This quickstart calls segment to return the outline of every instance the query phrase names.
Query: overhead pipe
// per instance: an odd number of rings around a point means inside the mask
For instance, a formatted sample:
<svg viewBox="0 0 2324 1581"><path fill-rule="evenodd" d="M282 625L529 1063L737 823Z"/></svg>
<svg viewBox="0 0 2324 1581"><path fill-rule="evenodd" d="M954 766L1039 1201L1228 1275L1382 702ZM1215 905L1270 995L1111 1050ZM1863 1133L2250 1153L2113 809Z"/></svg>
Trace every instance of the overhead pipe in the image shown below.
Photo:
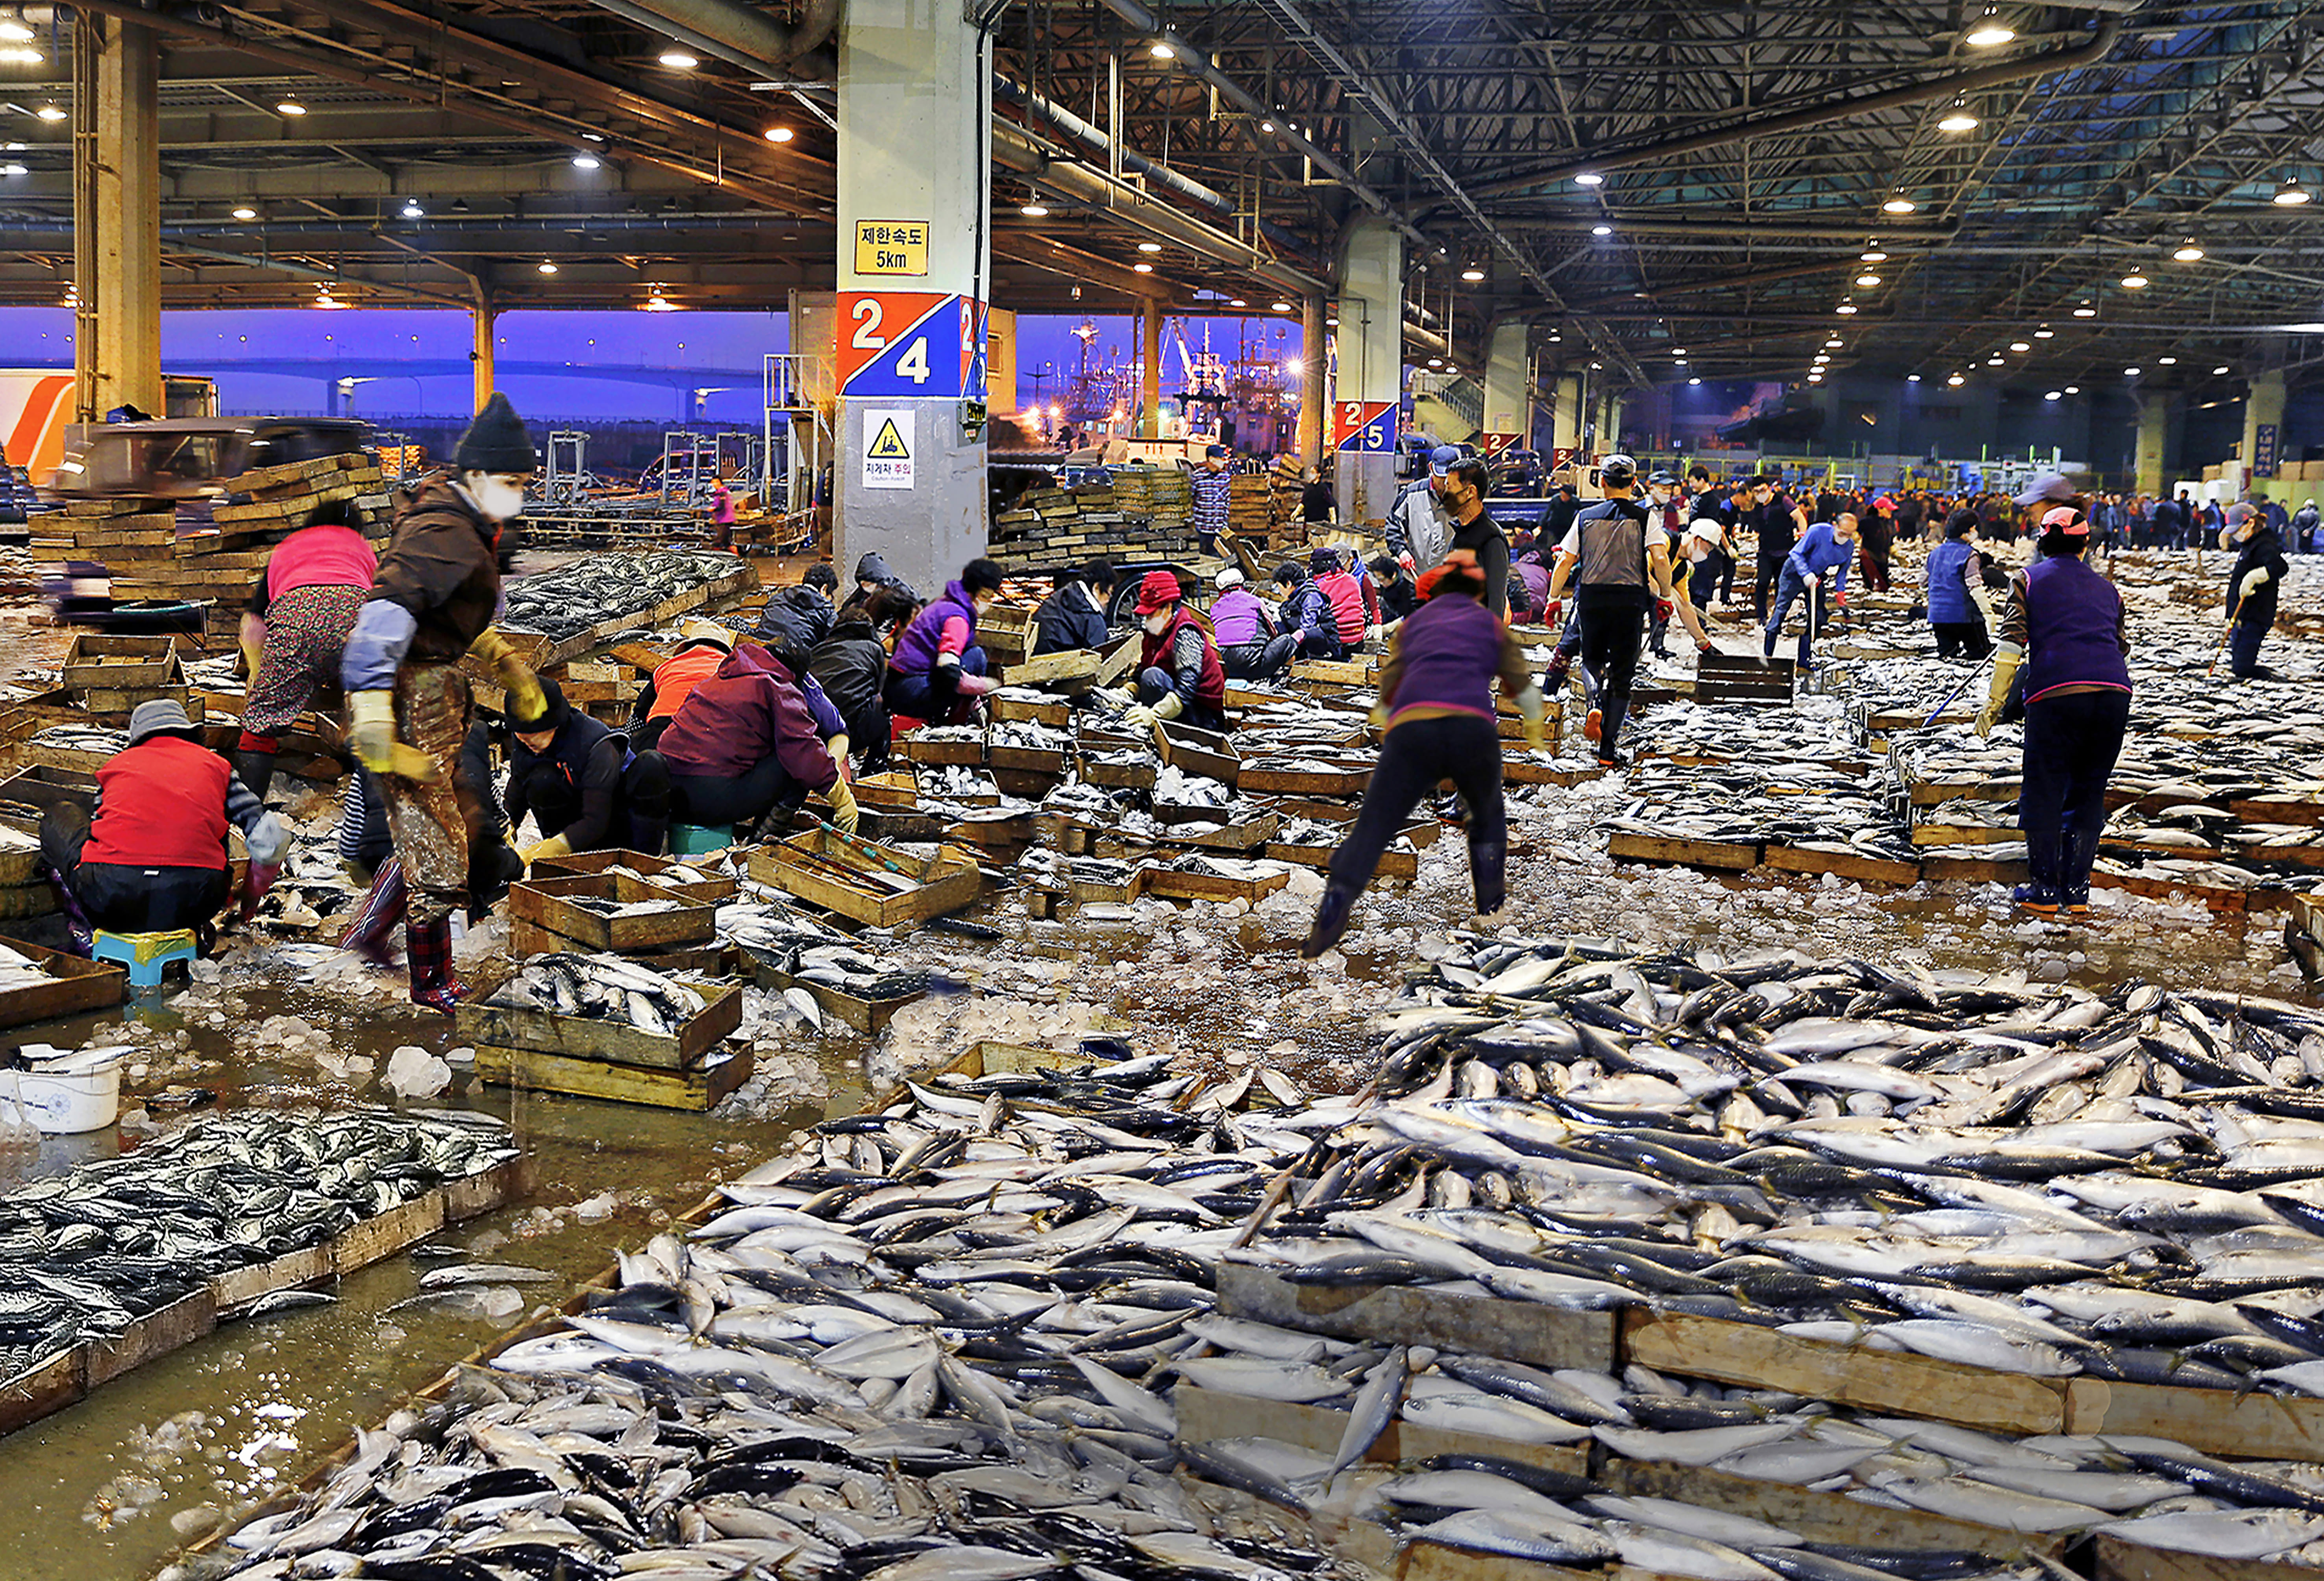
<svg viewBox="0 0 2324 1581"><path fill-rule="evenodd" d="M2089 42L2076 47L2034 55L1899 88L1840 99L1822 98L1711 131L1626 149L1618 149L1468 186L1471 198L1487 198L1522 192L1581 173L1646 164L1751 139L1782 134L1893 108L1907 107L2027 79L2098 64L2109 56L2123 34L2121 18L2108 15Z"/></svg>

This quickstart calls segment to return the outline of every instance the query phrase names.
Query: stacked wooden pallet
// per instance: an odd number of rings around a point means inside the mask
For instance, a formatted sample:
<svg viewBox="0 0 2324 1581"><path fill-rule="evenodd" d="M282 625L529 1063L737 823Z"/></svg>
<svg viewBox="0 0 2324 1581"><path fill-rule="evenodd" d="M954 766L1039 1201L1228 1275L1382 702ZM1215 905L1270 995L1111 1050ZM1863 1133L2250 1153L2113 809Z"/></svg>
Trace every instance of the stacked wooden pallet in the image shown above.
<svg viewBox="0 0 2324 1581"><path fill-rule="evenodd" d="M1273 526L1272 485L1267 474L1236 474L1229 482L1228 523L1230 532L1238 537L1259 541L1269 539Z"/></svg>
<svg viewBox="0 0 2324 1581"><path fill-rule="evenodd" d="M211 512L216 532L189 538L179 549L179 558L248 547L298 528L311 510L327 504L351 502L368 515L367 496L376 496L375 506L383 508L383 476L377 457L369 453L349 453L258 468L228 480L229 495L248 496L246 503L218 504Z"/></svg>
<svg viewBox="0 0 2324 1581"><path fill-rule="evenodd" d="M1063 571L1102 557L1120 561L1176 559L1190 555L1195 547L1187 522L1190 497L1183 473L1176 475L1175 495L1169 484L1172 476L1132 467L1115 474L1111 485L1035 489L994 518L991 534L991 556L1014 574Z"/></svg>
<svg viewBox="0 0 2324 1581"><path fill-rule="evenodd" d="M111 567L121 562L166 561L172 558L178 515L164 501L110 498L69 501L62 512L46 513L35 518L30 542L36 559L79 559L101 561Z"/></svg>

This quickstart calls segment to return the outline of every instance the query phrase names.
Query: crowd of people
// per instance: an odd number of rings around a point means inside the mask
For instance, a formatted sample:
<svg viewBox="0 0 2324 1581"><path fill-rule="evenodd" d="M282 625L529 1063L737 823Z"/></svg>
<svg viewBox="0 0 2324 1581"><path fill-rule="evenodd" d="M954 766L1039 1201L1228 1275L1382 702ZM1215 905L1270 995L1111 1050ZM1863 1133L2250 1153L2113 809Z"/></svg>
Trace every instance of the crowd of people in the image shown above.
<svg viewBox="0 0 2324 1581"><path fill-rule="evenodd" d="M1672 624L1711 653L1705 615L1741 617L1744 555L1763 661L1795 629L1794 664L1812 668L1815 641L1857 587L1888 591L1895 544L1927 540L1920 601L1942 660L1994 663L1977 729L2023 718L2025 769L2020 810L2033 875L2016 899L2036 912L2085 909L2109 772L2131 717L2128 623L2101 561L2114 549L2217 543L2232 555L2222 650L2236 677L2255 677L2292 551L2318 549L2317 507L2083 494L2054 473L2014 495L1788 487L1781 476L1646 473L1628 455L1601 457L1596 500L1566 485L1513 537L1495 519L1483 460L1444 446L1388 511L1379 556L1318 542L1258 587L1232 562L1215 573L1206 599L1169 569L1129 573L1102 559L1058 579L1031 620L1035 656L1107 646L1125 616L1140 647L1123 691L1100 695L1129 728L1228 728L1227 685L1279 678L1295 661L1376 655L1382 754L1304 948L1317 956L1341 936L1388 838L1434 785L1451 780L1465 807L1477 917L1497 919L1507 896L1497 684L1538 742L1549 692L1583 683L1584 736L1607 771L1625 766L1619 744L1642 651L1663 654ZM331 685L345 692L352 758L339 851L368 887L345 945L384 967L400 922L413 1002L449 1012L463 994L451 967L450 929L539 862L603 847L657 852L682 828L747 842L774 837L814 798L843 834L858 827L853 778L883 766L898 734L974 719L998 681L978 634L1004 587L1002 568L981 557L927 599L868 553L844 595L828 563L771 592L751 631L690 620L618 726L576 708L493 627L534 452L506 398L494 396L460 440L451 470L401 501L389 548L376 556L344 505L323 505L275 549L254 585L241 632L249 699L232 760L212 752L176 703L141 706L89 808L61 803L43 822L42 846L80 948L96 932L207 931L229 898L228 831L239 829L251 862L245 911L276 873L289 837L265 803L281 734ZM1223 470L1214 454L1197 476L1198 524L1225 536ZM1558 630L1554 656L1536 682L1509 627L1531 619ZM468 677L480 670L500 683L500 719L478 714Z"/></svg>

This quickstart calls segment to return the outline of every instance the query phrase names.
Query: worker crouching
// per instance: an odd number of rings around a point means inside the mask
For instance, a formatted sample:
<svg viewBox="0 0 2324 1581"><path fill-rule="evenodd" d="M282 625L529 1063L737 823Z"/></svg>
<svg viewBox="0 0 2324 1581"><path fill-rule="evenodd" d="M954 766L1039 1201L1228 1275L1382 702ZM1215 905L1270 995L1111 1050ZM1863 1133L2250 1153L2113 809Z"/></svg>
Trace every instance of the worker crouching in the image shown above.
<svg viewBox="0 0 2324 1581"><path fill-rule="evenodd" d="M1141 583L1136 611L1141 621L1142 649L1137 688L1138 704L1124 716L1130 726L1142 728L1159 719L1178 719L1194 727L1216 732L1226 729L1224 712L1225 674L1218 650L1204 623L1183 605L1181 586L1170 572L1148 572Z"/></svg>
<svg viewBox="0 0 2324 1581"><path fill-rule="evenodd" d="M658 854L666 837L672 792L666 761L656 750L632 754L625 735L571 707L554 680L540 681L543 707L538 718L511 721L510 772L503 807L512 836L530 813L541 837L518 853L525 864L584 851L620 847Z"/></svg>
<svg viewBox="0 0 2324 1581"><path fill-rule="evenodd" d="M342 675L351 715L350 742L360 762L379 777L402 883L407 886L404 927L412 1001L449 1013L463 994L451 968L450 917L469 893L471 868L488 842L484 792L456 770L473 706L461 660L472 651L492 666L506 690L511 717L539 718L545 701L531 671L490 626L502 596L498 550L503 531L523 509L523 489L533 467L533 446L504 395L495 394L465 433L456 452L456 480L429 483L402 514L346 647Z"/></svg>
<svg viewBox="0 0 2324 1581"><path fill-rule="evenodd" d="M208 749L177 701L159 700L140 704L132 714L126 746L97 771L97 800L92 813L70 804L51 807L40 827L43 856L59 887L79 953L89 952L92 927L115 934L193 930L206 949L212 920L226 903L231 886L226 842L229 825L242 829L254 874L274 868L288 840L283 827L239 779L227 761Z"/></svg>
<svg viewBox="0 0 2324 1581"><path fill-rule="evenodd" d="M235 762L235 772L254 796L263 800L270 786L281 734L309 704L319 688L338 683L346 642L374 582L377 560L351 504L341 502L317 506L301 527L274 549L256 583L241 623L240 640L249 680Z"/></svg>
<svg viewBox="0 0 2324 1581"><path fill-rule="evenodd" d="M944 592L918 614L895 645L885 689L888 707L900 726L908 729L926 723L966 723L979 700L998 684L989 677L987 657L976 640L978 618L996 601L1004 577L994 561L981 558L971 561Z"/></svg>
<svg viewBox="0 0 2324 1581"><path fill-rule="evenodd" d="M792 671L772 653L746 642L727 657L714 676L697 684L661 738L659 750L669 766L673 816L689 825L744 827L752 841L770 837L814 791L826 795L838 825L852 832L860 815L841 768L848 749L843 724L834 711L818 719Z"/></svg>

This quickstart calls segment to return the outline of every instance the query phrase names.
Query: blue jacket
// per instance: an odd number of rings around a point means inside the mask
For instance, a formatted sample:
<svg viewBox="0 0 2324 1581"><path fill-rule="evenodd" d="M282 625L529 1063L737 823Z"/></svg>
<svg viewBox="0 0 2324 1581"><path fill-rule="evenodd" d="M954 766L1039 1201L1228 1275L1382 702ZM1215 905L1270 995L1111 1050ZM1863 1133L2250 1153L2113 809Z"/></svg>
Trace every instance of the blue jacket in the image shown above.
<svg viewBox="0 0 2324 1581"><path fill-rule="evenodd" d="M1965 577L1968 564L1976 552L1964 539L1949 539L1930 552L1926 564L1926 606L1931 624L1964 623L1979 617L1968 592Z"/></svg>
<svg viewBox="0 0 2324 1581"><path fill-rule="evenodd" d="M1791 550L1785 561L1787 569L1803 579L1812 574L1830 576L1834 593L1844 591L1847 569L1857 553L1854 541L1840 544L1830 522L1818 522L1811 526Z"/></svg>

